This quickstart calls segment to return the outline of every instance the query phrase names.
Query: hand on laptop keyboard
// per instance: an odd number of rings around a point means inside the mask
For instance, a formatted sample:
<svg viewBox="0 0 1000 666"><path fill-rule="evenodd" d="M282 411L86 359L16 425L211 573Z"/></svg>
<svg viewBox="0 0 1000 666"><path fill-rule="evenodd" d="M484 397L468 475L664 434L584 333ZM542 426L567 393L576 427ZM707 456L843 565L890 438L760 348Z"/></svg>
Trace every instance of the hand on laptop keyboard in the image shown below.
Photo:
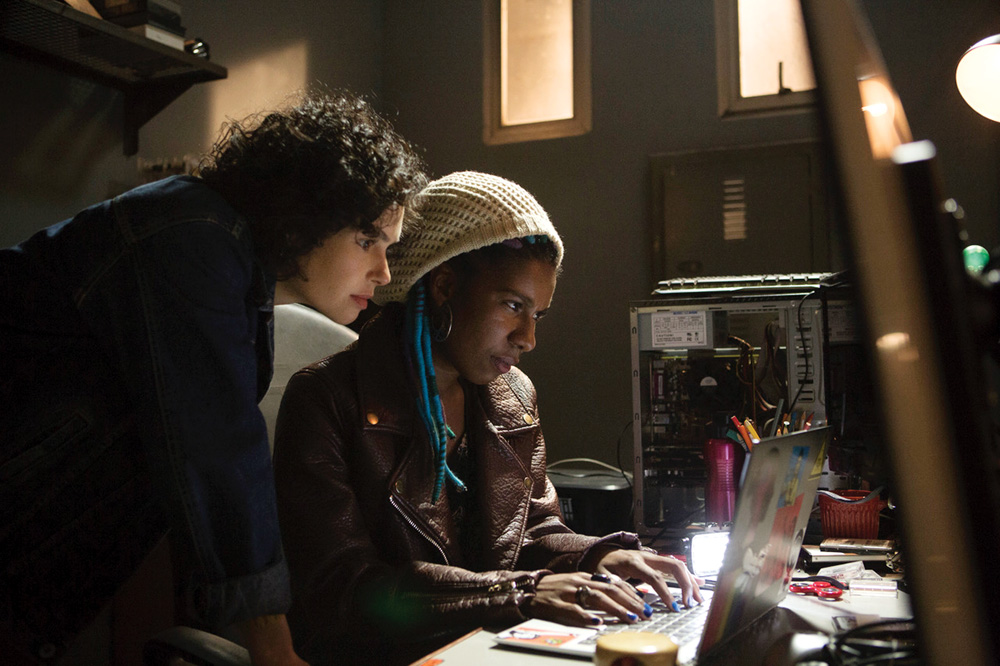
<svg viewBox="0 0 1000 666"><path fill-rule="evenodd" d="M703 601L699 588L706 581L691 574L684 563L674 557L658 555L648 551L616 549L611 551L600 560L596 568L598 573L615 574L626 579L636 579L648 584L659 597L669 604L672 610L679 610L681 605L689 608ZM680 588L680 604L670 591L664 575L672 577Z"/></svg>
<svg viewBox="0 0 1000 666"><path fill-rule="evenodd" d="M683 609L679 612L670 611L661 601L657 601L653 603L655 611L648 622L625 624L612 621L607 622L603 631L583 642L596 643L598 636L626 631L639 631L663 634L668 636L680 646L688 642L700 639L708 616L708 604L702 604L690 609Z"/></svg>
<svg viewBox="0 0 1000 666"><path fill-rule="evenodd" d="M617 575L577 572L568 574L549 574L542 577L536 586L535 595L522 607L522 611L530 617L548 620L570 625L593 626L602 624L605 616L627 623L638 622L651 616L653 612L652 607L644 601L644 595Z"/></svg>
<svg viewBox="0 0 1000 666"><path fill-rule="evenodd" d="M639 550L614 549L605 553L597 562L594 573L549 574L542 577L536 586L535 593L522 607L522 611L530 617L579 626L594 626L603 624L606 616L627 624L641 622L653 616L653 607L644 600L644 594L628 583L625 579L643 581L663 602L663 608L671 612L678 612L685 608L697 607L703 600L699 587L705 581L690 574L684 563L675 558ZM680 589L683 607L669 590L665 576L673 578Z"/></svg>

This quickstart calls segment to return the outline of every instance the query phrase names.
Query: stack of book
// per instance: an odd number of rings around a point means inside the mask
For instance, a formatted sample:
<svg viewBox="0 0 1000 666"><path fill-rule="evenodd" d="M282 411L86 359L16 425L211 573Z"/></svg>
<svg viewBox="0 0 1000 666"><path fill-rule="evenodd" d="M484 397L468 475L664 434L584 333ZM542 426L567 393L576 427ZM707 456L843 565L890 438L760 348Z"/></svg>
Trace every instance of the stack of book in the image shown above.
<svg viewBox="0 0 1000 666"><path fill-rule="evenodd" d="M886 562L888 557L896 550L896 544L893 540L866 539L828 538L823 540L818 546L803 544L801 548L807 566L824 566L839 563L858 561L867 562Z"/></svg>
<svg viewBox="0 0 1000 666"><path fill-rule="evenodd" d="M90 0L103 19L113 22L147 38L183 51L186 31L182 23L182 6L172 0Z"/></svg>

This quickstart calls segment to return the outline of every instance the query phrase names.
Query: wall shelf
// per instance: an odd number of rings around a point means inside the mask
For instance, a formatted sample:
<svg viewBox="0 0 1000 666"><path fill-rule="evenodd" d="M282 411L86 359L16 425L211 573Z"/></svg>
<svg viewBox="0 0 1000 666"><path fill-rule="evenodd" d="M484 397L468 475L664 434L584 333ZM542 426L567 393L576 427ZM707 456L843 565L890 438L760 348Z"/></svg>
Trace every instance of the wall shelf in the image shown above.
<svg viewBox="0 0 1000 666"><path fill-rule="evenodd" d="M138 151L138 129L195 83L224 79L227 75L226 68L182 51L150 40L113 23L92 17L56 0L3 0L0 4L0 50L42 63L59 70L121 91L124 95L123 148L125 155L133 155Z"/></svg>

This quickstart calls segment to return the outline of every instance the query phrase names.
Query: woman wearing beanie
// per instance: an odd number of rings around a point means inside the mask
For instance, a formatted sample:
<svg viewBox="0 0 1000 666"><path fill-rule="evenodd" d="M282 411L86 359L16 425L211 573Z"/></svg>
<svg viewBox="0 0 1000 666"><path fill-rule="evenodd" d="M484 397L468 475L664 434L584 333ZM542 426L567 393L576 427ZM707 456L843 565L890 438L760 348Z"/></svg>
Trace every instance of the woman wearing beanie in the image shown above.
<svg viewBox="0 0 1000 666"><path fill-rule="evenodd" d="M277 422L275 465L280 521L293 584L293 605L289 620L297 650L313 664L406 663L477 626L512 624L531 616L577 625L600 624L603 610L628 622L643 621L652 611L624 578L647 580L666 600L672 599L662 574L674 576L688 605L701 600L696 583L679 561L644 551L633 533L594 537L575 534L562 521L554 488L545 475L545 450L534 387L516 365L536 345L536 326L550 306L563 253L563 244L544 210L525 189L500 177L463 171L434 181L423 191L404 238L389 258L392 281L376 291L375 300L388 305L364 329L356 346L301 371L288 383Z"/></svg>

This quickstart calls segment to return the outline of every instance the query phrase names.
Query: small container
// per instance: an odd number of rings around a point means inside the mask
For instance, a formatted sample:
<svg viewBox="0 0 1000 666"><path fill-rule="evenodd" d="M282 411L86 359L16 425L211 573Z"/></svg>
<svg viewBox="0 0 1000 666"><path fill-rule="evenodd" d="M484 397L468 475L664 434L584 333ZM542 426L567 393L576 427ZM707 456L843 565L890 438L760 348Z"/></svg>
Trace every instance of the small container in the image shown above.
<svg viewBox="0 0 1000 666"><path fill-rule="evenodd" d="M879 514L887 505L886 500L876 497L864 503L842 502L820 493L819 500L823 538L845 538L874 539L878 537L879 523ZM870 491L860 490L838 490L834 493L848 500L859 500L867 496Z"/></svg>
<svg viewBox="0 0 1000 666"><path fill-rule="evenodd" d="M710 438L704 442L704 455L707 471L707 480L705 492L705 517L707 522L714 523L732 522L735 512L739 470L742 464L742 450L736 443L729 439Z"/></svg>
<svg viewBox="0 0 1000 666"><path fill-rule="evenodd" d="M599 666L675 666L677 658L678 645L666 635L649 632L622 632L601 636L597 640L593 663Z"/></svg>

